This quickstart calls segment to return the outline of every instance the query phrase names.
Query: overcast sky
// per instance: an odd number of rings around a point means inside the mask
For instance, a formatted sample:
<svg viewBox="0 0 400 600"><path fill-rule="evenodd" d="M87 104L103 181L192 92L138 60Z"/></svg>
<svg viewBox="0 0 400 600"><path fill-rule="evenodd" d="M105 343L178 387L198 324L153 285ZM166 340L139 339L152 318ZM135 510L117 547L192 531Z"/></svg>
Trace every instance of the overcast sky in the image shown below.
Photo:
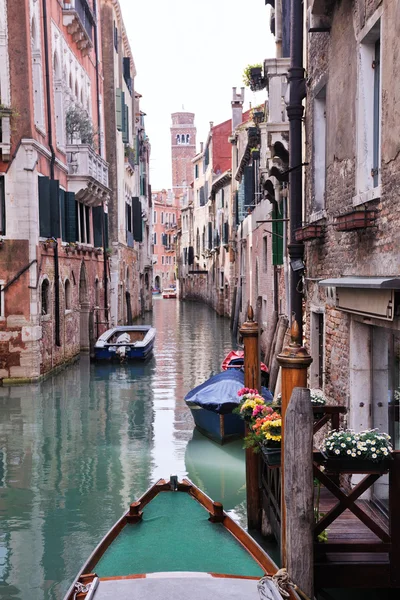
<svg viewBox="0 0 400 600"><path fill-rule="evenodd" d="M135 90L142 94L141 108L146 114L145 123L152 147L150 181L153 191L171 187L171 163L170 140L171 113L183 110L195 113L195 123L197 127L197 146L207 138L210 120L217 124L231 118L232 86L242 87L242 72L248 64L261 63L264 59L275 57L275 43L269 29L270 7L265 5L265 0L164 0L119 0L137 71ZM254 93L246 87L244 109L266 99L265 91Z"/></svg>

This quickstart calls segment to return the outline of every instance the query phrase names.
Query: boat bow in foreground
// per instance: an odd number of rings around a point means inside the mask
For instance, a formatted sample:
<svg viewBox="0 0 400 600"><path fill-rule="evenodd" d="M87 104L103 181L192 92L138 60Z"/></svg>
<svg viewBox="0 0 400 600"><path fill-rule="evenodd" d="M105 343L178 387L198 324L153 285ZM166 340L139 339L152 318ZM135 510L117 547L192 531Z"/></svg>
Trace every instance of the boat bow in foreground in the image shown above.
<svg viewBox="0 0 400 600"><path fill-rule="evenodd" d="M221 504L213 501L186 478L180 484L174 476L170 481L160 480L133 504L103 539L90 557L67 593L64 600L157 600L187 597L191 600L259 600L258 584L265 575L273 576L277 571L276 565L257 543L236 523L224 512ZM271 600L280 600L281 596L273 583L263 580L263 596ZM288 597L292 600L298 597L291 589Z"/></svg>

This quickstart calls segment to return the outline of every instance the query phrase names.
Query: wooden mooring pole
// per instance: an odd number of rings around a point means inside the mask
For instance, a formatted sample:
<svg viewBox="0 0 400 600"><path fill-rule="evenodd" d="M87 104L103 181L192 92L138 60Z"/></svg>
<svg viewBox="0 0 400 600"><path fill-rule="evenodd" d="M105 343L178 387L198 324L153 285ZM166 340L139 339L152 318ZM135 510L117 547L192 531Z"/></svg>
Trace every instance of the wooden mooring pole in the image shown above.
<svg viewBox="0 0 400 600"><path fill-rule="evenodd" d="M286 516L286 567L291 578L296 584L309 598L313 598L313 571L314 567L313 554L314 507L313 494L314 490L312 450L313 438L313 414L309 390L295 387L293 391L286 413L285 436L282 479L286 481L285 492Z"/></svg>
<svg viewBox="0 0 400 600"><path fill-rule="evenodd" d="M260 379L261 375L260 370L259 347L259 334L258 323L254 321L254 313L252 307L249 305L248 316L248 320L244 323L240 329L244 344L244 383L246 387L260 391L261 387ZM259 455L254 453L253 449L250 448L246 450L246 482L247 514L248 528L261 530L261 496L259 482ZM246 425L246 436L248 432Z"/></svg>
<svg viewBox="0 0 400 600"><path fill-rule="evenodd" d="M307 370L312 361L312 359L305 347L301 345L299 328L297 322L293 320L291 331L291 341L277 357L278 362L282 369L281 388L282 440L281 461L281 558L282 566L287 567L286 526L285 485L285 470L284 466L285 456L284 446L285 440L285 420L286 412L294 387L307 388ZM292 457L296 460L296 454ZM290 480L287 485L291 485Z"/></svg>

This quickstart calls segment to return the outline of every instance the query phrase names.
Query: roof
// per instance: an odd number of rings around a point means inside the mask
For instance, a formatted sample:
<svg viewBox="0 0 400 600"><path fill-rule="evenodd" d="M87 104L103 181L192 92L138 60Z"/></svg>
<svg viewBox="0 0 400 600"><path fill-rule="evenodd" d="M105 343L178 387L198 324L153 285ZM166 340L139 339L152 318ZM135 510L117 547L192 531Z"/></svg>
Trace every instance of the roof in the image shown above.
<svg viewBox="0 0 400 600"><path fill-rule="evenodd" d="M400 289L400 277L367 277L347 276L345 277L324 279L324 280L319 281L318 285L325 287L332 287L374 289Z"/></svg>

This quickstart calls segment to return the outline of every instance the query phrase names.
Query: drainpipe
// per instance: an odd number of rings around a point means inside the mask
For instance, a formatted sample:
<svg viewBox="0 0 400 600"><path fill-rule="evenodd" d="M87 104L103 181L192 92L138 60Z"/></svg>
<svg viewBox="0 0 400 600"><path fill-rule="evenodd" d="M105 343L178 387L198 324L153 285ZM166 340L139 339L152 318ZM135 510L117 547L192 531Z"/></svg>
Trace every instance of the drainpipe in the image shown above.
<svg viewBox="0 0 400 600"><path fill-rule="evenodd" d="M289 155L290 226L290 242L288 246L290 264L297 260L302 261L304 256L304 244L296 242L294 231L301 226L302 222L302 126L303 108L302 101L305 96L305 85L303 63L303 3L299 0L291 0L290 58L290 66L288 73L289 90L290 94L287 109L290 136ZM302 305L303 295L301 290L302 286L302 269L294 270L290 267L290 304L293 317L297 322L300 330L299 339L302 340Z"/></svg>
<svg viewBox="0 0 400 600"><path fill-rule="evenodd" d="M99 137L99 155L102 156L102 132L101 123L100 102L99 65L99 60L98 53L99 55L98 40L98 25L97 4L97 0L93 0L93 11L95 16L94 29L94 43L96 66L96 87L97 109L97 113Z"/></svg>
<svg viewBox="0 0 400 600"><path fill-rule="evenodd" d="M44 39L45 67L46 92L47 110L47 118L48 140L49 148L51 152L50 169L50 179L54 181L54 168L56 157L53 145L53 132L52 125L51 102L50 79L50 66L49 55L48 32L47 11L46 0L42 0L43 19ZM59 276L59 266L58 245L57 240L54 248L55 300L55 343L59 348L61 345L60 334L60 299Z"/></svg>

